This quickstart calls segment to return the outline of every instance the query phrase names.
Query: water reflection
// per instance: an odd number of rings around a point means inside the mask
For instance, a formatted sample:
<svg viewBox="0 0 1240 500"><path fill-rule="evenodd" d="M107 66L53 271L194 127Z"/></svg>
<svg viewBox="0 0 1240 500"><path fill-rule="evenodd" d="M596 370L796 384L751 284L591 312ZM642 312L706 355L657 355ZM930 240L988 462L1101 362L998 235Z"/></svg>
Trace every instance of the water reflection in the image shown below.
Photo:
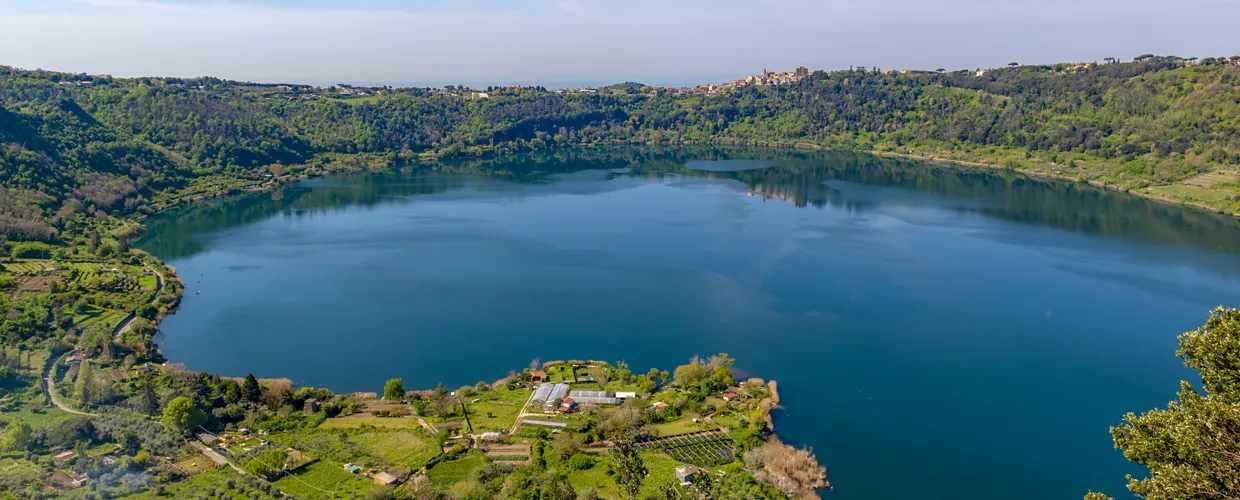
<svg viewBox="0 0 1240 500"><path fill-rule="evenodd" d="M261 221L276 215L298 219L349 207L405 202L411 197L444 193L468 186L478 190L477 178L497 181L483 190L503 190L509 183L543 185L546 192L598 192L625 187L624 182L677 177L733 181L750 196L786 201L800 207L835 207L854 213L899 208L906 215L930 209L976 214L1025 224L1118 238L1145 244L1190 246L1229 254L1240 253L1240 221L1230 217L1155 202L1079 183L1033 178L1010 172L949 167L924 162L844 152L691 148L630 148L555 151L490 158L407 165L387 172L302 181L273 191L206 201L149 219L150 236L138 245L171 260L204 251L204 243L190 236ZM470 179L448 174L467 174Z"/></svg>

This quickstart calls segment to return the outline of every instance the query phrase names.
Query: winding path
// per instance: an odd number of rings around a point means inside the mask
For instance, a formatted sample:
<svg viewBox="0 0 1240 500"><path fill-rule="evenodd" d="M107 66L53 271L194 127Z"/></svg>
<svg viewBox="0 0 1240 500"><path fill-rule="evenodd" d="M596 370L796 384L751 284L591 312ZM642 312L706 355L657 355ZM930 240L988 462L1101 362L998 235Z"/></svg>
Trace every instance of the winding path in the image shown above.
<svg viewBox="0 0 1240 500"><path fill-rule="evenodd" d="M83 416L98 416L98 414L85 412L74 409L66 405L57 399L55 391L54 381L51 373L54 368L68 352L53 360L48 362L41 379L45 394L56 407L68 413Z"/></svg>
<svg viewBox="0 0 1240 500"><path fill-rule="evenodd" d="M65 356L74 351L70 351L47 363L41 378L44 393L56 407L68 413L83 416L96 416L100 414L80 411L66 405L57 398L55 390L55 382L51 374L56 365L60 363ZM153 305L157 303L159 295L164 287L164 280L163 275L154 269L148 264L143 265L157 277L157 287L147 304ZM131 327L133 321L136 317L137 311L132 312L113 329L113 337L118 338Z"/></svg>

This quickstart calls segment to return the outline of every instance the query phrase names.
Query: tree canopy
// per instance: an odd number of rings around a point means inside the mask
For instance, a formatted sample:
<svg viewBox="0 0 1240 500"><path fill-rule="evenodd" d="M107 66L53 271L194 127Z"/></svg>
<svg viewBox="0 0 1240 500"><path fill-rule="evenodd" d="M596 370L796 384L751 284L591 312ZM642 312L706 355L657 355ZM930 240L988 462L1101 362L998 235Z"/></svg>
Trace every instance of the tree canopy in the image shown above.
<svg viewBox="0 0 1240 500"><path fill-rule="evenodd" d="M405 398L406 391L401 378L394 378L388 380L385 384L383 394L384 400L391 401L399 401Z"/></svg>
<svg viewBox="0 0 1240 500"><path fill-rule="evenodd" d="M161 421L166 428L182 432L186 432L195 428L205 423L207 417L206 413L195 405L192 399L184 396L180 396L170 401L164 410Z"/></svg>
<svg viewBox="0 0 1240 500"><path fill-rule="evenodd" d="M1182 500L1240 498L1240 310L1219 308L1213 311L1204 326L1179 336L1180 348L1176 354L1201 375L1202 382L1200 391L1187 381L1182 382L1176 399L1164 409L1156 409L1142 414L1128 413L1121 424L1110 429L1116 448L1122 449L1126 458L1149 468L1149 477L1139 479L1128 475L1128 488L1140 497L1152 500ZM1100 500L1106 496L1091 493L1086 500Z"/></svg>

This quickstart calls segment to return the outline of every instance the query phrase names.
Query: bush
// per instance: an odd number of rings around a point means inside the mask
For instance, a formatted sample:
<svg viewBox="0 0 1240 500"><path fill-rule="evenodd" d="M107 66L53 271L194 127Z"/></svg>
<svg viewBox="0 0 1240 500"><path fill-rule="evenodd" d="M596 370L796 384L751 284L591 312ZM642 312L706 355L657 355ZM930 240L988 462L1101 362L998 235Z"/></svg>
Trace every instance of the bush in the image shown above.
<svg viewBox="0 0 1240 500"><path fill-rule="evenodd" d="M45 243L37 242L21 242L12 245L11 255L18 258L34 258L43 259L50 258L51 254L51 247Z"/></svg>
<svg viewBox="0 0 1240 500"><path fill-rule="evenodd" d="M568 469L578 471L590 469L595 465L597 459L583 454L575 454L563 463Z"/></svg>

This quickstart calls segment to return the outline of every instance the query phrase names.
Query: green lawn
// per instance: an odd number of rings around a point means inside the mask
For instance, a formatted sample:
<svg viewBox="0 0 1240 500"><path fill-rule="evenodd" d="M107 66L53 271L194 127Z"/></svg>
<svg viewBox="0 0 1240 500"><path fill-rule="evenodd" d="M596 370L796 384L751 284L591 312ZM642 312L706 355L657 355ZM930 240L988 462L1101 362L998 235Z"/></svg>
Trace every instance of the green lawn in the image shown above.
<svg viewBox="0 0 1240 500"><path fill-rule="evenodd" d="M273 483L282 491L303 500L325 498L330 498L328 494L319 490L326 490L335 493L335 498L348 498L352 496L363 496L374 487L373 481L368 477L361 474L355 474L345 471L342 464L325 460L320 461L300 469L293 474L282 477Z"/></svg>
<svg viewBox="0 0 1240 500"><path fill-rule="evenodd" d="M323 429L351 429L360 428L368 425L373 427L395 429L411 429L420 428L420 426L415 418L372 417L347 417L343 418L328 418L317 427Z"/></svg>
<svg viewBox="0 0 1240 500"><path fill-rule="evenodd" d="M428 477L433 488L440 489L448 489L454 484L467 478L472 470L482 466L485 462L481 452L470 452L465 456L455 460L439 463L428 471Z"/></svg>
<svg viewBox="0 0 1240 500"><path fill-rule="evenodd" d="M368 449L372 454L383 458L393 463L414 468L419 467L432 457L439 455L441 451L436 441L423 430L418 429L407 431L381 431L357 433L349 436L349 440Z"/></svg>
<svg viewBox="0 0 1240 500"><path fill-rule="evenodd" d="M217 464L206 457L201 455L195 455L176 463L176 465L190 475L197 475L216 468Z"/></svg>
<svg viewBox="0 0 1240 500"><path fill-rule="evenodd" d="M34 428L45 428L60 421L72 417L72 415L57 408L53 407L41 407L34 409L24 408L17 411L0 413L1 416L12 421L22 421Z"/></svg>
<svg viewBox="0 0 1240 500"><path fill-rule="evenodd" d="M712 420L719 425L731 429L742 429L746 427L745 423L738 419L734 413L727 413L725 414L718 414L713 417Z"/></svg>
<svg viewBox="0 0 1240 500"><path fill-rule="evenodd" d="M88 450L87 455L91 457L100 457L116 450L121 447L115 443L105 443Z"/></svg>
<svg viewBox="0 0 1240 500"><path fill-rule="evenodd" d="M148 275L144 276L141 276L138 281L139 285L143 290L154 291L158 286L158 282L156 276L152 275Z"/></svg>
<svg viewBox="0 0 1240 500"><path fill-rule="evenodd" d="M523 406L531 395L531 391L520 389L510 391L505 388L501 388L470 397L471 401L476 398L482 401L469 404L470 418L476 432L491 431L505 431L511 427Z"/></svg>
<svg viewBox="0 0 1240 500"><path fill-rule="evenodd" d="M692 422L692 416L686 416L686 417L676 421L657 424L650 426L658 436L668 436L678 434L682 434L706 430L716 429L718 427L707 424Z"/></svg>
<svg viewBox="0 0 1240 500"><path fill-rule="evenodd" d="M572 471L568 477L569 483L579 492L588 487L596 490L601 498L620 498L619 490L615 482L614 475L609 475L610 466L607 457L603 457L593 468L582 471ZM660 489L664 484L675 481L675 468L681 464L660 452L647 451L641 454L648 472L648 476L642 485L640 498L656 497Z"/></svg>

